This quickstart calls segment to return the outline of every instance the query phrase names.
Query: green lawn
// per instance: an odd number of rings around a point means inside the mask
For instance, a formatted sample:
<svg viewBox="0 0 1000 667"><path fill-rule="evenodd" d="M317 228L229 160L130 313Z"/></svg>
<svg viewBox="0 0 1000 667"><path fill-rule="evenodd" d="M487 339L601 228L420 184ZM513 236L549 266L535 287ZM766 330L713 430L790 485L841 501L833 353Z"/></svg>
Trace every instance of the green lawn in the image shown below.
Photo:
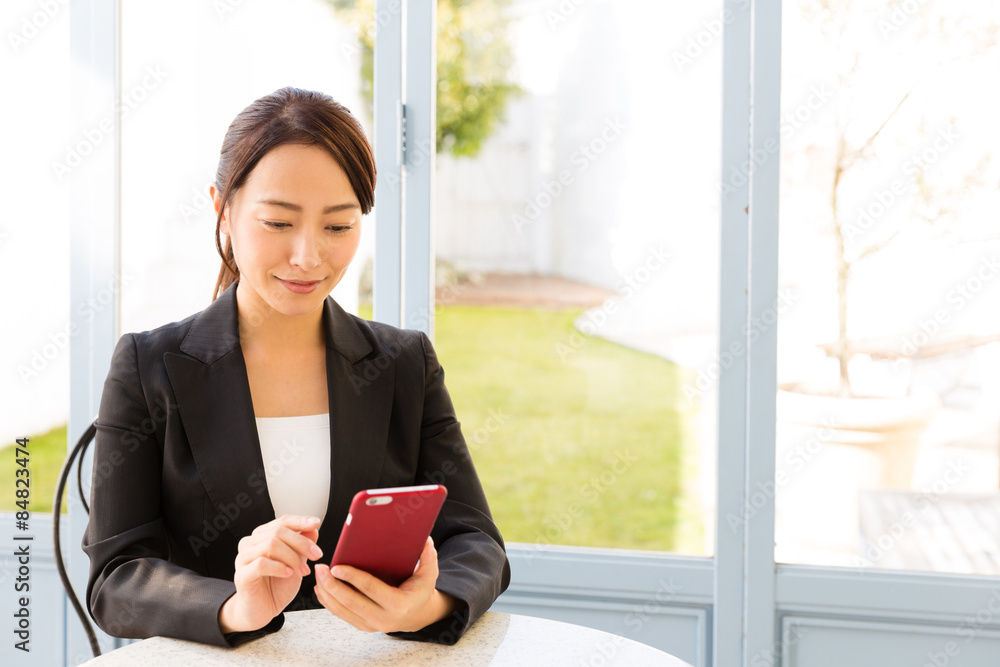
<svg viewBox="0 0 1000 667"><path fill-rule="evenodd" d="M67 427L64 425L41 435L29 435L28 450L30 454L28 463L30 488L29 511L33 513L51 513L54 493L58 476L67 451ZM3 494L0 498L0 511L17 511L15 492L15 471L20 467L15 460L15 447L13 442L0 449L0 486L3 490ZM62 511L65 513L66 502L64 498Z"/></svg>
<svg viewBox="0 0 1000 667"><path fill-rule="evenodd" d="M435 347L446 373L447 384L497 522L508 541L643 549L701 551L700 535L684 535L678 543L683 476L695 474L695 467L681 457L685 415L679 413L681 369L665 360L575 332L571 324L580 311L450 306L436 309Z"/></svg>
<svg viewBox="0 0 1000 667"><path fill-rule="evenodd" d="M683 457L687 416L679 410L682 369L662 359L575 332L571 324L580 311L460 306L443 306L436 309L435 347L446 373L446 382L497 522L507 541L678 551L698 554L702 551L700 522L682 488L698 473L693 456ZM66 453L66 426L31 438L31 512L50 512L55 482ZM13 449L0 449L0 510L14 510L13 484L15 463Z"/></svg>

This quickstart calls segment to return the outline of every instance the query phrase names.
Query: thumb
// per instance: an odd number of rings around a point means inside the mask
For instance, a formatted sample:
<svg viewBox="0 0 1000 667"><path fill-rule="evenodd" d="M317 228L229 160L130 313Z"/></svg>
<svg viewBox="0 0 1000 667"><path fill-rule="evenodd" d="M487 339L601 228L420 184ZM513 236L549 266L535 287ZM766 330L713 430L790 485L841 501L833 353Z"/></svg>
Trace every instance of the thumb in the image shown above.
<svg viewBox="0 0 1000 667"><path fill-rule="evenodd" d="M413 576L422 579L429 579L436 582L439 573L437 557L437 552L431 537L428 537L420 556L418 564Z"/></svg>
<svg viewBox="0 0 1000 667"><path fill-rule="evenodd" d="M291 515L284 515L276 520L283 525L294 530L300 531L317 529L321 523L320 517L311 516Z"/></svg>

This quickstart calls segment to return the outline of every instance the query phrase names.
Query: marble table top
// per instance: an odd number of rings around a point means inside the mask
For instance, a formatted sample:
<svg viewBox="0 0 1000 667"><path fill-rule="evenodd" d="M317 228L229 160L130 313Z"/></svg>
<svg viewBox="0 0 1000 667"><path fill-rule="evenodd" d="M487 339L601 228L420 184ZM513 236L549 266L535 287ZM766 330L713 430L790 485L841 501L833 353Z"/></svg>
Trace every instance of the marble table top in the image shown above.
<svg viewBox="0 0 1000 667"><path fill-rule="evenodd" d="M384 634L360 632L324 609L286 612L284 626L279 631L235 648L222 648L179 639L156 637L131 644L84 663L88 667L136 666L153 667L183 665L214 666L232 665L249 666L289 665L332 666L366 666L393 665L442 667L560 665L691 667L687 663L654 648L619 636L571 624L515 614L487 612L453 647L399 639Z"/></svg>

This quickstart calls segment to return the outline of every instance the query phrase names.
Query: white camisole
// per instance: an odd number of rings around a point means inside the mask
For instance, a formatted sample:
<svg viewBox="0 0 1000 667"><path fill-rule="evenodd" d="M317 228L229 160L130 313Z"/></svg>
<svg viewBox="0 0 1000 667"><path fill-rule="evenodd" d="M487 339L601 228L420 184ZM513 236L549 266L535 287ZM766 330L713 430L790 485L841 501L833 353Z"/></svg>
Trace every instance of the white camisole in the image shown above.
<svg viewBox="0 0 1000 667"><path fill-rule="evenodd" d="M277 518L286 513L307 516L315 516L324 519L330 493L330 434L329 413L314 415L286 417L255 418L257 427L268 492Z"/></svg>

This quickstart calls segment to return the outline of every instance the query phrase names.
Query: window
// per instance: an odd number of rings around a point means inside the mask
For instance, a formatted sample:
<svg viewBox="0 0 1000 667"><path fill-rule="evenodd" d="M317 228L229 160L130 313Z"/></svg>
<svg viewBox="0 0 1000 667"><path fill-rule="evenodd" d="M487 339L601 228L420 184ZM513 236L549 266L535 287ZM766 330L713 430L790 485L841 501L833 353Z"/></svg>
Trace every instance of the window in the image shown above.
<svg viewBox="0 0 1000 667"><path fill-rule="evenodd" d="M995 230L998 134L995 128L996 103L981 84L997 71L996 6L988 3L951 3L931 6L861 2L822 9L817 2L784 3L780 291L784 305L779 333L776 556L780 562L981 574L1000 573L989 554L997 552L996 534L1000 411L995 378L1000 367L1000 324L996 307L999 239Z"/></svg>
<svg viewBox="0 0 1000 667"><path fill-rule="evenodd" d="M712 554L718 363L718 212L721 49L721 9L651 2L595 3L554 10L544 2L514 2L502 13L495 8L470 10L464 20L470 43L489 45L479 50L467 49L466 74L479 87L468 100L454 99L459 75L439 66L438 117L455 118L477 101L484 117L503 116L477 151L466 132L444 140L438 155L436 220L437 298L435 341L453 398L498 523L509 542L670 551L699 555ZM499 110L491 105L510 87L516 88ZM439 34L439 48L459 48Z"/></svg>
<svg viewBox="0 0 1000 667"><path fill-rule="evenodd" d="M122 6L122 276L122 333L150 329L191 315L209 305L221 262L214 246L215 211L207 189L213 183L223 137L234 116L255 99L287 85L327 92L350 109L369 130L371 125L361 98L361 70L355 36L326 1L304 0L292 6L269 3L195 3L165 12L146 3L127 0ZM373 234L366 229L362 249L333 296L350 312L357 312L358 283ZM177 48L176 35L185 35L186 48Z"/></svg>

